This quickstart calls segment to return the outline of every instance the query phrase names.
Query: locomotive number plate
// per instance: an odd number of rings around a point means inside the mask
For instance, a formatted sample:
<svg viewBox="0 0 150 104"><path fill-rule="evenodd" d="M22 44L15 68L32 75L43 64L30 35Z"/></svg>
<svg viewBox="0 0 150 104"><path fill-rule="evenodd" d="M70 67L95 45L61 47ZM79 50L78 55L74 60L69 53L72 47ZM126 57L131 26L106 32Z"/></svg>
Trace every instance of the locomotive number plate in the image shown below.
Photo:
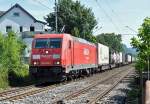
<svg viewBox="0 0 150 104"><path fill-rule="evenodd" d="M41 62L42 65L48 65L52 63L49 62Z"/></svg>
<svg viewBox="0 0 150 104"><path fill-rule="evenodd" d="M51 58L53 56L51 55L41 55L42 58Z"/></svg>

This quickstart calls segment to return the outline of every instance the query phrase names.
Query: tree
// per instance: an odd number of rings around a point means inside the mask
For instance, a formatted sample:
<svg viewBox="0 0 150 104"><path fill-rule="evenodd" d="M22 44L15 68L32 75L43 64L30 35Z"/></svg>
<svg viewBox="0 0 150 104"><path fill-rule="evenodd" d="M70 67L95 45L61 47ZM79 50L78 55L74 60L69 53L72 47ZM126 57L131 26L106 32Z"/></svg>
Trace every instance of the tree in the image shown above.
<svg viewBox="0 0 150 104"><path fill-rule="evenodd" d="M123 49L122 45L124 45L120 42L122 42L121 35L115 35L115 33L103 33L101 34L97 36L96 35L97 42L101 43L107 46L112 50L114 50L118 52L122 51Z"/></svg>
<svg viewBox="0 0 150 104"><path fill-rule="evenodd" d="M58 31L59 33L61 29L64 25L65 27L64 33L68 33L78 37L84 38L91 41L94 41L94 36L92 36L92 32L94 28L97 24L97 22L94 16L94 14L90 8L87 8L78 1L68 0L59 0L58 5ZM52 29L54 32L55 28L55 13L51 13L44 17L48 24Z"/></svg>
<svg viewBox="0 0 150 104"><path fill-rule="evenodd" d="M139 29L138 38L133 37L131 40L132 40L131 43L132 46L137 49L138 53L138 60L136 65L139 70L147 69L147 60L149 60L150 54L150 18L146 17L148 18L145 18L143 23Z"/></svg>

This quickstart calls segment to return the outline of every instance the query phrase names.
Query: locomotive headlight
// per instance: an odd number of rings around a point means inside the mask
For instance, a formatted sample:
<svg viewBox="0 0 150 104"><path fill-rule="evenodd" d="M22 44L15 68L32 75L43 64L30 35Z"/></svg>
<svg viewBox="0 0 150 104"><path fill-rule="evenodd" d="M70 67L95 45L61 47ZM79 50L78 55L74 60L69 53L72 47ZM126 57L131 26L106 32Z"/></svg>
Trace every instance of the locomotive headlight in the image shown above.
<svg viewBox="0 0 150 104"><path fill-rule="evenodd" d="M32 63L35 65L38 63L36 62Z"/></svg>
<svg viewBox="0 0 150 104"><path fill-rule="evenodd" d="M55 65L59 65L60 63L60 61L58 61L54 62Z"/></svg>
<svg viewBox="0 0 150 104"><path fill-rule="evenodd" d="M44 53L48 54L50 52L47 51Z"/></svg>
<svg viewBox="0 0 150 104"><path fill-rule="evenodd" d="M40 59L40 55L32 55L32 59Z"/></svg>
<svg viewBox="0 0 150 104"><path fill-rule="evenodd" d="M59 59L60 58L60 54L53 54L53 59Z"/></svg>
<svg viewBox="0 0 150 104"><path fill-rule="evenodd" d="M59 62L58 60L56 63L57 65L61 63Z"/></svg>

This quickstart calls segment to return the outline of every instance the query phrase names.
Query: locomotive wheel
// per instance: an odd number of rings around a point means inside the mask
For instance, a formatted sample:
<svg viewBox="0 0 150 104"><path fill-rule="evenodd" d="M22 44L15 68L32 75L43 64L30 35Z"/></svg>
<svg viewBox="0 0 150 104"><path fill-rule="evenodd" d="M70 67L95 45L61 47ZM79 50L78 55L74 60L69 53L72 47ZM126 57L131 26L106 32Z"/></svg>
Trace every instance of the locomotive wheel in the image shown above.
<svg viewBox="0 0 150 104"><path fill-rule="evenodd" d="M66 75L62 75L61 82L67 81L67 76Z"/></svg>
<svg viewBox="0 0 150 104"><path fill-rule="evenodd" d="M86 69L87 75L87 77L90 77L90 69Z"/></svg>
<svg viewBox="0 0 150 104"><path fill-rule="evenodd" d="M79 78L79 71L77 70L75 74L76 79Z"/></svg>
<svg viewBox="0 0 150 104"><path fill-rule="evenodd" d="M73 79L72 75L68 75L67 77L67 81L69 81L73 80Z"/></svg>

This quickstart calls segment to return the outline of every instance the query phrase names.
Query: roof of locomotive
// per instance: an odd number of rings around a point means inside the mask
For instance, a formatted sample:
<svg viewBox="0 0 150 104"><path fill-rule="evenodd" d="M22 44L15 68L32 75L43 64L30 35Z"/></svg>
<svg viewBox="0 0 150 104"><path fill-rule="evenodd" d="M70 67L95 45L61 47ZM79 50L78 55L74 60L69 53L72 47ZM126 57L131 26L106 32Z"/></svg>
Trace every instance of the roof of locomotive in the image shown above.
<svg viewBox="0 0 150 104"><path fill-rule="evenodd" d="M86 40L81 38L75 37L69 34L65 34L61 33L63 34L37 34L33 37L36 38L63 38L65 36L71 36L75 42L76 41L82 43L91 45L95 46L95 44L90 42Z"/></svg>
<svg viewBox="0 0 150 104"><path fill-rule="evenodd" d="M95 46L95 44L88 41L84 39L72 36L74 40L79 42L82 43L91 45Z"/></svg>
<svg viewBox="0 0 150 104"><path fill-rule="evenodd" d="M34 38L62 38L64 36L64 34L36 34L34 37ZM66 35L66 34L65 34Z"/></svg>

